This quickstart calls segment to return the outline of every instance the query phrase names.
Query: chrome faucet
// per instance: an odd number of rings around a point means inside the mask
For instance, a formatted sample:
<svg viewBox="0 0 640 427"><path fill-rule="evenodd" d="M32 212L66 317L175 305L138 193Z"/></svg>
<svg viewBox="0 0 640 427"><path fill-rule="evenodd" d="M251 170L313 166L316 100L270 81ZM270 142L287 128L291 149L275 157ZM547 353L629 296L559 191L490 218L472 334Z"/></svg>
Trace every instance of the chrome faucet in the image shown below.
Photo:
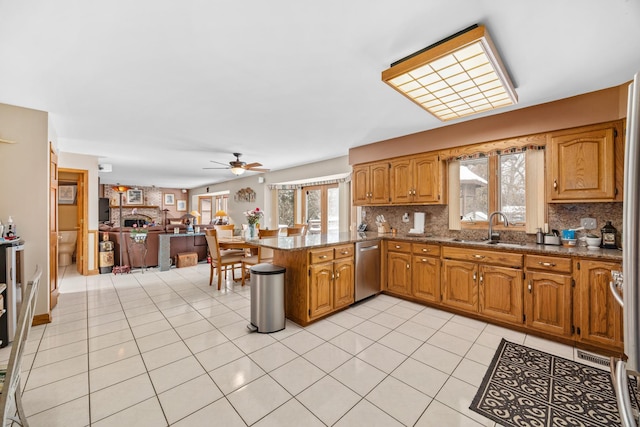
<svg viewBox="0 0 640 427"><path fill-rule="evenodd" d="M508 220L505 214L499 211L494 211L489 215L488 222L489 226L488 231L488 237L489 241L495 240L497 241L500 237L498 232L494 233L493 230L493 217L496 215L500 215L503 217L504 221L504 226L508 228Z"/></svg>

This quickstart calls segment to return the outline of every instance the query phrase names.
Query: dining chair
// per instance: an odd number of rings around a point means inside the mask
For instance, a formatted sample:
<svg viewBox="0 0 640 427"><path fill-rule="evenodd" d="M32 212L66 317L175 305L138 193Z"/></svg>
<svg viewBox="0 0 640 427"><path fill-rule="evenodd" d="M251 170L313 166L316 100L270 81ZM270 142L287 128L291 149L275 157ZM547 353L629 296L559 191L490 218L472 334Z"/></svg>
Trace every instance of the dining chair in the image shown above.
<svg viewBox="0 0 640 427"><path fill-rule="evenodd" d="M229 267L231 267L232 274L232 278L235 282L235 269L238 264L242 268L242 260L245 254L241 251L225 251L225 253L221 253L218 240L217 230L213 229L204 230L211 259L210 270L210 278L209 285L211 287L215 268L217 271L218 281L217 279L218 291L221 287L222 274L224 271L225 279L226 280Z"/></svg>
<svg viewBox="0 0 640 427"><path fill-rule="evenodd" d="M247 273L252 266L261 263L271 263L273 260L273 249L260 246L258 246L258 251L256 255L243 258L241 265L241 270L242 274L241 285L244 286ZM259 239L274 237L278 237L279 229L271 230L260 230L258 232Z"/></svg>
<svg viewBox="0 0 640 427"><path fill-rule="evenodd" d="M286 231L286 235L289 236L300 236L304 235L305 228L304 226L302 227L287 227Z"/></svg>
<svg viewBox="0 0 640 427"><path fill-rule="evenodd" d="M229 237L233 237L234 231L234 224L229 224L225 225L214 225L214 227L217 232L219 237L222 238Z"/></svg>

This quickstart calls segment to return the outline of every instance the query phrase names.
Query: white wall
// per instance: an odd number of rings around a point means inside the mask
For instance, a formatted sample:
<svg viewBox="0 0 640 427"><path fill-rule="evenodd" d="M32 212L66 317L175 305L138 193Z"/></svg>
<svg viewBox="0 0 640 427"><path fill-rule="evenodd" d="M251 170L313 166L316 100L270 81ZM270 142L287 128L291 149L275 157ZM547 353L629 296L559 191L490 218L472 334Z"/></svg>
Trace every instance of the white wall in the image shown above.
<svg viewBox="0 0 640 427"><path fill-rule="evenodd" d="M99 184L98 173L98 157L86 155L70 153L60 152L58 159L58 167L71 169L88 170L88 214L87 223L89 231L98 229L98 198L99 192L98 188Z"/></svg>
<svg viewBox="0 0 640 427"><path fill-rule="evenodd" d="M237 224L247 223L243 212L254 209L258 207L265 212L265 223L272 227L275 223L276 207L272 206L271 193L267 185L271 184L315 178L338 174L351 172L351 167L348 162L348 155L337 158L296 167L258 174L253 174L221 183L212 184L208 186L200 187L190 190L191 197L189 211L197 208L198 196L206 194L229 190L229 208L228 213L232 223ZM240 203L234 201L234 196L237 191L249 187L256 192L256 200L252 203ZM345 210L350 207L351 201L348 193L350 185L341 185L341 202L348 200ZM340 217L341 230L344 226L343 231L347 231L349 226L349 217L348 212ZM264 183L257 182L259 177L264 177Z"/></svg>
<svg viewBox="0 0 640 427"><path fill-rule="evenodd" d="M36 314L48 313L49 301L49 226L49 152L48 113L4 104L0 104L0 138L15 141L15 144L0 144L0 219L4 224L11 215L17 227L18 234L25 242L25 273L27 278L34 272L37 264L43 269L43 276L37 300Z"/></svg>

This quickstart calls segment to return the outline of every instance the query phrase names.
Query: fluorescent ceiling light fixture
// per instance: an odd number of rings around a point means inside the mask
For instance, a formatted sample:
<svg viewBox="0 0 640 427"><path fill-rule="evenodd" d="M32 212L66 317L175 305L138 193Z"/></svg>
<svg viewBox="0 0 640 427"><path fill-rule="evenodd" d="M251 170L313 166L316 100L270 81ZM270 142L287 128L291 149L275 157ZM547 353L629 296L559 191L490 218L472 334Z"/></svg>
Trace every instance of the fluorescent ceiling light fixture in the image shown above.
<svg viewBox="0 0 640 427"><path fill-rule="evenodd" d="M382 72L382 80L415 103L442 121L446 121L517 103L517 95L510 79L484 26L475 25L392 64L390 68Z"/></svg>

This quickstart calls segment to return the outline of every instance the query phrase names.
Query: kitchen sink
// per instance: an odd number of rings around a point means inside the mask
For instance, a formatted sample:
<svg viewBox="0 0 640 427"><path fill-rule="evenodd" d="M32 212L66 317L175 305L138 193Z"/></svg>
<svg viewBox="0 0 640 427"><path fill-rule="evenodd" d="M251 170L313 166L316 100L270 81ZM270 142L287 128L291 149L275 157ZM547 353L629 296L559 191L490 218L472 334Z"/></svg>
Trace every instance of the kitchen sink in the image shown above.
<svg viewBox="0 0 640 427"><path fill-rule="evenodd" d="M522 247L526 245L526 243L516 242L510 242L495 240L490 241L486 240L478 240L464 239L454 238L449 241L460 243L470 243L479 244L494 245L504 247Z"/></svg>
<svg viewBox="0 0 640 427"><path fill-rule="evenodd" d="M521 247L526 245L526 243L518 242L506 242L498 241L492 240L494 241L487 241L486 244L492 245L496 245L508 247Z"/></svg>

